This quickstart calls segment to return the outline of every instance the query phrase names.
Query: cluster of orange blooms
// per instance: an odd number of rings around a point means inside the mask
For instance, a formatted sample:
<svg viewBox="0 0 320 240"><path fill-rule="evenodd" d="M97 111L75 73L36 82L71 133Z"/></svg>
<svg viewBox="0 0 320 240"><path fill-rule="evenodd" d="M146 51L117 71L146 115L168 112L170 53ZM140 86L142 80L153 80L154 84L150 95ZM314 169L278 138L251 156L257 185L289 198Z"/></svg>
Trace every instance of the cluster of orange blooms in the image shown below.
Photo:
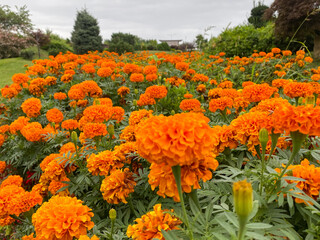
<svg viewBox="0 0 320 240"><path fill-rule="evenodd" d="M49 137L61 134L64 138L59 151L47 154L40 164L41 174L39 181L29 193L22 188L22 179L16 176L10 176L0 185L0 225L7 225L15 221L10 215L18 216L42 202L42 197L54 196L43 204L33 216L36 238L32 234L22 239L90 239L86 234L93 226L91 209L83 205L81 201L71 197L66 184L81 166L78 160L84 161L84 165L93 176L100 177L100 191L103 198L108 204L126 203L137 185L136 176L142 167L149 166L148 184L159 196L172 198L176 201L181 201L171 167L181 166L181 185L184 193L201 188L200 182L210 180L219 165L216 156L244 144L249 152L256 156L255 146L259 145L259 131L265 127L269 133L281 133L277 147L285 149L292 145L287 136L292 132L299 132L306 135L320 136L320 113L319 100L313 104L308 100L295 102L300 106L290 105L298 98L318 97L320 90L320 68L304 71L305 83L286 78L291 68L305 69L313 60L300 50L294 57L291 52L274 48L270 53L256 52L249 57L224 58L225 53L212 55L202 63L204 56L200 53L186 53L176 54L156 53L157 59L148 53L135 54L93 53L78 55L70 53L58 55L45 60L35 60L25 73L15 74L12 78L14 84L0 89L5 102L4 106L0 105L0 148L7 141L20 138L32 145L49 143ZM153 211L137 219L135 224L128 227L127 236L136 239L164 239L160 231L177 229L181 221L176 217L161 210L161 204L156 204ZM315 200L319 194L318 169L305 160L299 165L289 166L293 176L305 179L305 181L296 181L298 187ZM231 71L251 72L250 63L261 67L275 59L279 61L272 68L273 79L267 79L265 83L256 84L260 71L253 75L251 81L242 82L242 89L236 89L238 83L232 79ZM153 116L159 106L165 108L168 101L175 106L174 111L168 111L161 115ZM221 113L226 119L223 125L212 126ZM5 105L16 100L18 104L14 110ZM98 145L107 141L111 144L101 150ZM0 164L0 173L5 172L6 165ZM267 154L270 150L271 141L267 141ZM73 131L78 137L75 141L71 137ZM167 71L170 66L175 71ZM303 201L296 197L296 202Z"/></svg>
<svg viewBox="0 0 320 240"><path fill-rule="evenodd" d="M183 222L169 213L165 212L169 210L161 210L161 204L157 204L153 207L153 211L151 211L141 217L135 220L136 224L128 226L127 232L127 236L135 240L147 240L156 239L162 240L166 239L162 236L161 230L167 231L176 229L180 229L177 227ZM173 210L170 211L173 213Z"/></svg>

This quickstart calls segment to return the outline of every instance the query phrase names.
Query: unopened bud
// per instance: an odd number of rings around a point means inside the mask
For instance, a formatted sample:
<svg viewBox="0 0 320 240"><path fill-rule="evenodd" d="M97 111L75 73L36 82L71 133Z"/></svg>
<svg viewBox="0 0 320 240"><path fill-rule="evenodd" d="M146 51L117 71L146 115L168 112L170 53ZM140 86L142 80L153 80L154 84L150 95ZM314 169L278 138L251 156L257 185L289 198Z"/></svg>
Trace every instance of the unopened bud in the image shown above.
<svg viewBox="0 0 320 240"><path fill-rule="evenodd" d="M76 143L78 138L77 133L76 131L72 131L71 135L71 139L73 143Z"/></svg>
<svg viewBox="0 0 320 240"><path fill-rule="evenodd" d="M133 105L136 106L137 106L137 100L133 100Z"/></svg>
<svg viewBox="0 0 320 240"><path fill-rule="evenodd" d="M114 129L114 125L110 124L107 128L107 130L111 138L113 136L115 132Z"/></svg>
<svg viewBox="0 0 320 240"><path fill-rule="evenodd" d="M269 135L267 129L263 128L261 130L260 128L259 135L259 140L262 146L264 144L266 145L269 139Z"/></svg>
<svg viewBox="0 0 320 240"><path fill-rule="evenodd" d="M134 89L134 93L137 94L139 93L138 89Z"/></svg>
<svg viewBox="0 0 320 240"><path fill-rule="evenodd" d="M245 179L246 180L235 182L233 185L233 190L234 204L235 210L239 218L240 220L240 218L243 220L247 219L252 210L253 206L253 192L251 184Z"/></svg>
<svg viewBox="0 0 320 240"><path fill-rule="evenodd" d="M175 111L173 109L171 112L171 115L175 115Z"/></svg>
<svg viewBox="0 0 320 240"><path fill-rule="evenodd" d="M95 99L94 102L95 105L100 105L101 104L99 99Z"/></svg>
<svg viewBox="0 0 320 240"><path fill-rule="evenodd" d="M112 209L109 210L109 218L113 221L116 219L117 215L116 210L112 208Z"/></svg>
<svg viewBox="0 0 320 240"><path fill-rule="evenodd" d="M305 99L305 104L308 105L315 105L315 96L313 95L309 96L308 95Z"/></svg>
<svg viewBox="0 0 320 240"><path fill-rule="evenodd" d="M304 98L303 97L299 97L298 102L299 107L301 105L303 105Z"/></svg>

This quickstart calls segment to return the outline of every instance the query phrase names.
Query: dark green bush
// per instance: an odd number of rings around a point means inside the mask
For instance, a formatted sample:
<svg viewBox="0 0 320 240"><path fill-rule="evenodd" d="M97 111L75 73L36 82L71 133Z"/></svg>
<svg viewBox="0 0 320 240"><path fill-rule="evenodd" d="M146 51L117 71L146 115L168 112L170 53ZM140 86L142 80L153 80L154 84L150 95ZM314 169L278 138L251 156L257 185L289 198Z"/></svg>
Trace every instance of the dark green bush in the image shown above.
<svg viewBox="0 0 320 240"><path fill-rule="evenodd" d="M167 44L169 43L163 42L157 45L157 50L162 51L170 51L171 49L169 45Z"/></svg>
<svg viewBox="0 0 320 240"><path fill-rule="evenodd" d="M24 59L28 60L32 60L34 55L35 55L35 52L33 50L29 49L25 49L20 52L20 56Z"/></svg>
<svg viewBox="0 0 320 240"><path fill-rule="evenodd" d="M48 51L49 55L53 55L55 56L60 53L60 52L65 53L68 51L73 51L71 47L64 41L66 40L58 39L52 39L49 44L46 45L42 48L47 51Z"/></svg>

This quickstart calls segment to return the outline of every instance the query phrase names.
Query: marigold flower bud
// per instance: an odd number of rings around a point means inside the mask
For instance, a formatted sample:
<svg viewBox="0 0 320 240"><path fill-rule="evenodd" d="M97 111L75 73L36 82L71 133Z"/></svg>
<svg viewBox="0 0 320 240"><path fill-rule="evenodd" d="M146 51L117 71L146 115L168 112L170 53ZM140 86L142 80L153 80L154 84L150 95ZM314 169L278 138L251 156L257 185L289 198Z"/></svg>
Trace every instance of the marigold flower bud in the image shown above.
<svg viewBox="0 0 320 240"><path fill-rule="evenodd" d="M115 132L114 129L114 125L110 124L107 128L107 130L111 138L113 136Z"/></svg>
<svg viewBox="0 0 320 240"><path fill-rule="evenodd" d="M259 140L261 144L262 145L266 145L269 139L269 137L267 129L263 128L261 130L260 128L259 135Z"/></svg>
<svg viewBox="0 0 320 240"><path fill-rule="evenodd" d="M305 99L305 104L308 105L315 105L315 96L313 95L309 96L308 95Z"/></svg>
<svg viewBox="0 0 320 240"><path fill-rule="evenodd" d="M134 89L134 93L137 94L139 93L138 89Z"/></svg>
<svg viewBox="0 0 320 240"><path fill-rule="evenodd" d="M112 209L109 210L109 217L112 221L116 219L117 215L116 210L112 208Z"/></svg>
<svg viewBox="0 0 320 240"><path fill-rule="evenodd" d="M78 136L77 137L77 132L76 131L72 131L71 136L72 143L73 141L74 143L77 142Z"/></svg>
<svg viewBox="0 0 320 240"><path fill-rule="evenodd" d="M236 182L233 185L233 190L234 202L235 210L240 220L241 219L247 219L252 210L253 206L253 195L251 183L247 182L246 178L245 180Z"/></svg>

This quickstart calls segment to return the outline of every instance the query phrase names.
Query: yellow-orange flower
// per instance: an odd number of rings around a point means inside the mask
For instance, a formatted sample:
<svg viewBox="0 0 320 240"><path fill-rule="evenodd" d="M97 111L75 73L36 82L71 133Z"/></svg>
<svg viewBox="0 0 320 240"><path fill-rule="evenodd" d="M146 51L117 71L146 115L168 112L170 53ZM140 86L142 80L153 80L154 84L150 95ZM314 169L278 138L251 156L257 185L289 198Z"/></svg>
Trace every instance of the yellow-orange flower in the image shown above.
<svg viewBox="0 0 320 240"><path fill-rule="evenodd" d="M18 74L14 74L12 77L12 81L15 83L20 84L27 83L30 79L28 75L26 74L21 73L17 73Z"/></svg>
<svg viewBox="0 0 320 240"><path fill-rule="evenodd" d="M116 156L114 152L107 150L96 154L91 154L89 158L87 160L87 167L90 173L91 171L92 175L107 175L109 174L111 170L117 169L122 167L123 165Z"/></svg>
<svg viewBox="0 0 320 240"><path fill-rule="evenodd" d="M54 99L59 100L63 100L67 98L67 95L65 93L61 92L58 92L54 94Z"/></svg>
<svg viewBox="0 0 320 240"><path fill-rule="evenodd" d="M291 98L302 97L304 97L309 96L313 94L314 90L311 84L310 83L296 82L289 82L291 83L287 83L283 88L283 90L284 94Z"/></svg>
<svg viewBox="0 0 320 240"><path fill-rule="evenodd" d="M176 63L176 67L175 65L176 69L177 69L181 71L187 71L189 68L189 64L185 62L180 62Z"/></svg>
<svg viewBox="0 0 320 240"><path fill-rule="evenodd" d="M102 136L106 136L104 135L108 134L106 125L102 123L87 123L83 128L83 133L85 138L93 139L95 137Z"/></svg>
<svg viewBox="0 0 320 240"><path fill-rule="evenodd" d="M76 198L66 197L57 196L52 197L48 202L43 203L36 213L33 214L32 218L32 222L35 228L36 235L41 239L56 239L71 240L75 237L78 238L82 235L86 235L88 230L92 229L94 225L90 218L94 216L90 208L82 204L82 201Z"/></svg>
<svg viewBox="0 0 320 240"><path fill-rule="evenodd" d="M269 85L265 83L263 84L259 84L251 85L244 87L242 93L244 98L249 101L252 102L258 102L262 100L270 98L277 90L278 89L269 86Z"/></svg>
<svg viewBox="0 0 320 240"><path fill-rule="evenodd" d="M201 81L202 82L208 82L209 78L209 77L203 74L195 74L192 78L191 80L195 82Z"/></svg>
<svg viewBox="0 0 320 240"><path fill-rule="evenodd" d="M112 108L106 105L93 105L88 107L84 110L83 114L87 119L88 121L93 122L97 122L101 123L110 119L113 113Z"/></svg>
<svg viewBox="0 0 320 240"><path fill-rule="evenodd" d="M154 98L152 98L147 94L141 94L138 101L137 100L137 105L139 106L143 106L152 105L156 104L156 102Z"/></svg>
<svg viewBox="0 0 320 240"><path fill-rule="evenodd" d="M58 109L57 108L53 108L53 109L48 110L46 114L46 118L47 118L49 122L58 123L62 122L64 117L62 112Z"/></svg>
<svg viewBox="0 0 320 240"><path fill-rule="evenodd" d="M152 112L154 112L151 110L142 109L137 111L132 111L129 118L129 125L136 125L138 124L144 119L150 118L152 116Z"/></svg>
<svg viewBox="0 0 320 240"><path fill-rule="evenodd" d="M97 75L103 78L108 77L110 77L112 75L113 71L110 67L101 67L99 70L98 68Z"/></svg>
<svg viewBox="0 0 320 240"><path fill-rule="evenodd" d="M136 184L136 183L133 178L133 173L128 170L130 169L126 168L124 170L114 169L116 170L112 171L110 175L105 178L102 182L100 190L102 193L103 197L108 203L115 204L119 204L120 202L127 203L126 199L132 191L133 192L134 192L134 188Z"/></svg>
<svg viewBox="0 0 320 240"><path fill-rule="evenodd" d="M162 230L166 231L178 229L178 225L182 224L182 221L170 213L166 213L170 210L161 210L161 204L157 204L153 207L153 211L149 212L141 217L135 220L136 224L128 226L127 232L127 236L135 240L149 240L156 239L163 240L165 239L160 231ZM169 212L173 213L173 209Z"/></svg>
<svg viewBox="0 0 320 240"><path fill-rule="evenodd" d="M158 72L158 68L154 65L147 65L149 66L145 66L143 70L143 74L147 75L152 74L156 74Z"/></svg>
<svg viewBox="0 0 320 240"><path fill-rule="evenodd" d="M4 172L6 168L6 162L4 161L0 161L0 174L4 173Z"/></svg>
<svg viewBox="0 0 320 240"><path fill-rule="evenodd" d="M130 93L130 89L127 87L123 86L121 87L117 90L118 96L119 94L122 98L123 97L128 94Z"/></svg>
<svg viewBox="0 0 320 240"><path fill-rule="evenodd" d="M69 119L67 120L66 120L61 123L61 127L67 130L74 130L78 128L78 122L77 120Z"/></svg>
<svg viewBox="0 0 320 240"><path fill-rule="evenodd" d="M198 113L188 112L167 117L163 116L157 116L147 119L143 122L143 126L138 129L136 133L136 138L139 154L150 162L160 164L163 162L171 166L180 165L190 165L198 159L202 159L206 156L209 155L213 146L213 140L210 136L213 132L212 128L208 125L209 119L205 117L202 113Z"/></svg>
<svg viewBox="0 0 320 240"><path fill-rule="evenodd" d="M185 99L181 101L179 107L182 111L201 111L201 104L199 100L195 99Z"/></svg>
<svg viewBox="0 0 320 240"><path fill-rule="evenodd" d="M32 122L23 127L20 132L26 139L27 140L32 142L36 142L42 140L44 132L44 131L41 124L37 122Z"/></svg>
<svg viewBox="0 0 320 240"><path fill-rule="evenodd" d="M130 80L132 82L143 82L144 80L144 75L140 73L133 73L132 75L131 73Z"/></svg>
<svg viewBox="0 0 320 240"><path fill-rule="evenodd" d="M40 99L36 98L29 98L24 101L21 106L22 110L27 116L27 117L31 118L32 117L36 117L40 115L40 111L42 107Z"/></svg>
<svg viewBox="0 0 320 240"><path fill-rule="evenodd" d="M111 119L116 120L117 120L118 123L122 121L124 118L125 111L122 107L116 106L117 107L112 107L112 115Z"/></svg>
<svg viewBox="0 0 320 240"><path fill-rule="evenodd" d="M149 97L156 99L160 99L164 98L167 94L168 91L167 90L166 86L160 85L162 86L154 85L153 86L147 87L145 91L145 94L149 95Z"/></svg>
<svg viewBox="0 0 320 240"><path fill-rule="evenodd" d="M220 97L222 98L211 99L211 101L209 103L209 110L212 112L217 112L215 111L219 110L223 111L228 108L232 108L233 102L233 100L229 97Z"/></svg>

